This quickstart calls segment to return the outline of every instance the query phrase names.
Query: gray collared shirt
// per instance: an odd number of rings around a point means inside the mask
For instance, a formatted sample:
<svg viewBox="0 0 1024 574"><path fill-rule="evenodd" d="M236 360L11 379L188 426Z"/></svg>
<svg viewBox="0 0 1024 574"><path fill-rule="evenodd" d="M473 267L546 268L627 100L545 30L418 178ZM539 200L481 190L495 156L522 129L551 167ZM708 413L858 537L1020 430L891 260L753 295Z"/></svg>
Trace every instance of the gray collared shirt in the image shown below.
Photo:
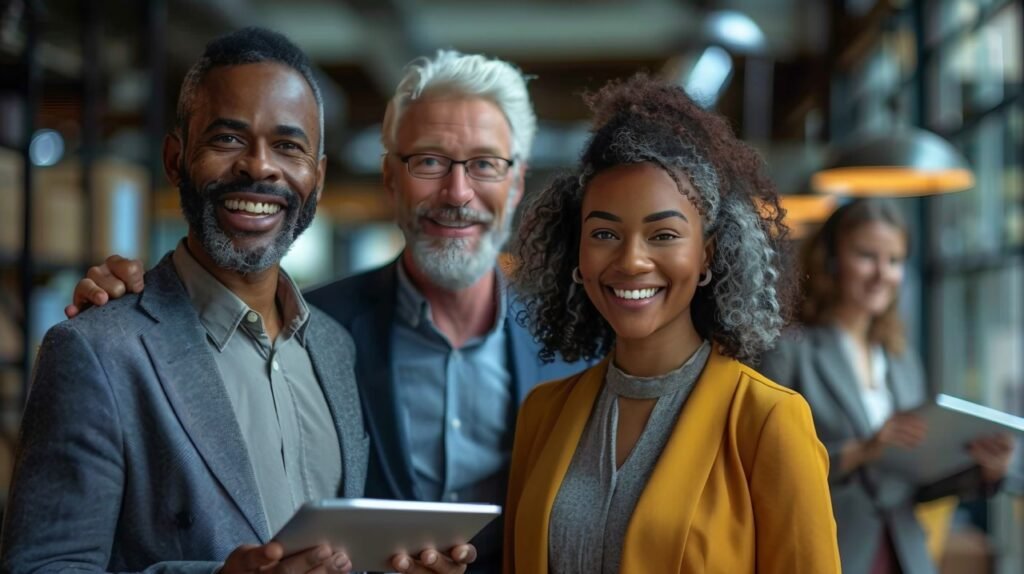
<svg viewBox="0 0 1024 574"><path fill-rule="evenodd" d="M498 311L493 328L483 336L471 340L457 350L434 325L429 304L412 283L400 262L398 266L397 306L393 334L393 374L397 383L400 408L408 433L417 497L424 500L466 501L504 503L505 472L510 456L510 411L513 399L512 376L508 365L509 353L505 328L506 302L503 282L499 273L496 289Z"/></svg>
<svg viewBox="0 0 1024 574"><path fill-rule="evenodd" d="M270 532L275 534L305 501L337 497L342 473L339 441L332 417L305 346L305 331L309 318L309 310L292 280L282 270L276 297L284 327L275 341L271 341L264 328L263 318L201 266L194 258L182 240L173 254L173 262L207 333L207 339L245 441Z"/></svg>

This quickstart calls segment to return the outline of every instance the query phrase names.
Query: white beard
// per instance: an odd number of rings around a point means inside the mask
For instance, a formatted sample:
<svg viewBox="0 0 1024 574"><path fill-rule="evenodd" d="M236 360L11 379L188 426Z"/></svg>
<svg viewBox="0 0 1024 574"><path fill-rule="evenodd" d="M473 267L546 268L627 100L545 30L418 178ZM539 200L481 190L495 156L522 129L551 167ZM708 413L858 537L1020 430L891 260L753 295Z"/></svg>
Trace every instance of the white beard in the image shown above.
<svg viewBox="0 0 1024 574"><path fill-rule="evenodd" d="M495 267L500 251L509 237L517 191L510 188L502 221L490 221L490 227L477 238L438 238L424 235L418 224L418 215L400 222L407 246L418 269L435 285L450 291L462 290L474 284Z"/></svg>

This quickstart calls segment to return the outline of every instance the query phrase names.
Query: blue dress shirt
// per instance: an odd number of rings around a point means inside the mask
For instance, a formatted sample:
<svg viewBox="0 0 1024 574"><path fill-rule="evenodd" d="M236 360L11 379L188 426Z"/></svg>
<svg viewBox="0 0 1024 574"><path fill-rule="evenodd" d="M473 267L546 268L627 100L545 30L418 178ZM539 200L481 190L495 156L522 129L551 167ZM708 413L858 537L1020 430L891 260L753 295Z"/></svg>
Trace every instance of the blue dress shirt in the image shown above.
<svg viewBox="0 0 1024 574"><path fill-rule="evenodd" d="M510 456L512 429L509 424L513 402L512 378L509 371L508 342L504 326L507 305L503 279L499 276L496 284L497 314L494 325L485 335L469 340L460 348L455 348L433 323L429 304L412 283L399 263L397 301L392 337L394 380L398 382L399 411L408 433L417 499L428 500L504 503L505 474Z"/></svg>

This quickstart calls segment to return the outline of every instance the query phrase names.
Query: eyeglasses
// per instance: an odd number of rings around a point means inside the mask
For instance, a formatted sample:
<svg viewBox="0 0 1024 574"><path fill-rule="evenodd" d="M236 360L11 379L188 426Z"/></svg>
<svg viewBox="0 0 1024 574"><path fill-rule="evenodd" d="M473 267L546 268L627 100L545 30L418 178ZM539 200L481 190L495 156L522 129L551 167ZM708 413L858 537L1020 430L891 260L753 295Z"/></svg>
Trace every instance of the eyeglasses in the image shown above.
<svg viewBox="0 0 1024 574"><path fill-rule="evenodd" d="M402 162L406 164L408 172L414 177L422 179L438 179L448 176L454 164L462 164L468 176L472 179L485 182L495 182L504 180L515 160L492 156L479 156L459 161L439 154L412 154L399 157Z"/></svg>

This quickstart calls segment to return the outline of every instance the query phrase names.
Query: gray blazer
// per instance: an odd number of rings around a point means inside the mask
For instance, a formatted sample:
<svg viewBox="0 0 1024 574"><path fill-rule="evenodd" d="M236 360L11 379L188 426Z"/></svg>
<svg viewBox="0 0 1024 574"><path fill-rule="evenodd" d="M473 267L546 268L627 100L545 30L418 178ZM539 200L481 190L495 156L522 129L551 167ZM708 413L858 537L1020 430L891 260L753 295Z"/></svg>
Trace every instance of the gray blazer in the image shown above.
<svg viewBox="0 0 1024 574"><path fill-rule="evenodd" d="M982 486L979 473L974 469L926 487L918 487L871 465L843 474L839 472L840 450L849 439L866 439L873 435L858 389L855 375L842 347L839 333L832 327L815 327L783 337L775 349L762 357L759 370L766 376L801 393L810 405L819 438L828 451L830 459L829 477L843 572L849 574L867 574L884 531L887 527L903 574L929 574L937 571L927 552L925 536L914 514L914 503L953 494L976 493ZM894 397L894 410L901 411L920 406L928 397L921 366L912 350L898 356L888 354L888 384Z"/></svg>
<svg viewBox="0 0 1024 574"><path fill-rule="evenodd" d="M246 447L199 319L168 256L145 276L145 293L127 296L51 328L41 345L24 418L0 549L0 572L50 572L70 569L90 571L213 572L237 545L268 542L270 536ZM353 374L354 346L345 329L313 308L305 342L331 412L341 444L343 476L338 496L360 497L364 487L368 445Z"/></svg>

